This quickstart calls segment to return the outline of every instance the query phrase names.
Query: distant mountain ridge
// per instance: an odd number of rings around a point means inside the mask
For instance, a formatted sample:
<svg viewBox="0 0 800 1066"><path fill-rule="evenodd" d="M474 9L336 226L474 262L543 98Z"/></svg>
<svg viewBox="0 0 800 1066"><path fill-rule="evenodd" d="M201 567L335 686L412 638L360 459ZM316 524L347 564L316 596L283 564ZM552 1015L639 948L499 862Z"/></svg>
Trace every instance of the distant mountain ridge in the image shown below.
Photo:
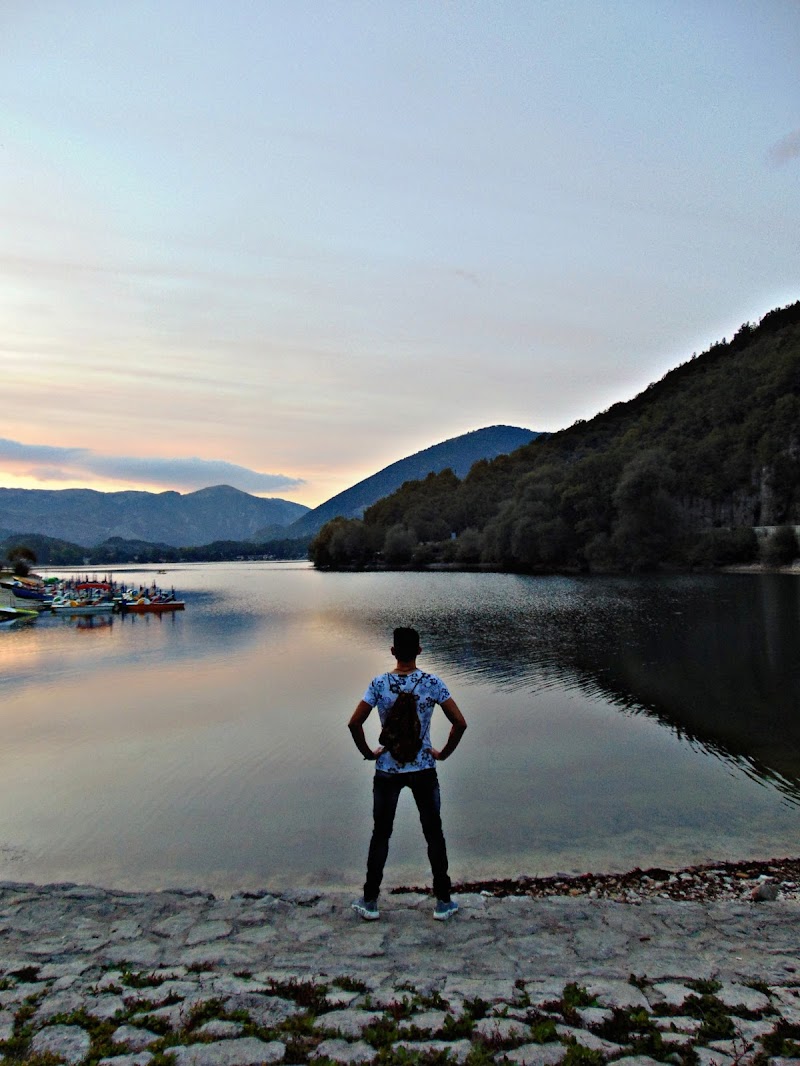
<svg viewBox="0 0 800 1066"><path fill-rule="evenodd" d="M365 510L363 521L338 519L325 525L310 546L310 556L318 567L477 565L524 572L639 572L661 568L748 563L761 556L783 566L800 555L795 529L800 526L800 301L768 312L758 323L745 322L730 341L725 339L678 365L635 397L492 461L476 463L462 481L445 471L405 485ZM769 527L763 552L758 535Z"/></svg>
<svg viewBox="0 0 800 1066"><path fill-rule="evenodd" d="M393 463L306 513L291 524L286 531L287 536L297 537L314 534L327 522L336 517L361 517L365 509L396 490L406 481L422 479L430 473L438 473L450 467L458 477L464 477L475 462L484 459L492 459L511 452L541 435L525 428L502 425L496 425L476 430L447 440Z"/></svg>
<svg viewBox="0 0 800 1066"><path fill-rule="evenodd" d="M227 485L206 488L186 494L170 491L159 493L128 491L106 493L87 489L38 490L0 488L0 525L6 534L34 532L79 544L90 545L113 538L158 542L176 547L201 545L218 540L246 540L266 527L282 536L283 529L307 511L307 506L284 500L256 497Z"/></svg>
<svg viewBox="0 0 800 1066"><path fill-rule="evenodd" d="M386 467L312 510L301 504L274 498L260 498L226 485L215 486L184 494L173 491L154 493L138 491L102 492L90 489L35 490L0 488L0 535L5 538L21 534L39 534L76 545L92 546L117 539L186 548L222 541L263 542L272 540L309 538L333 517L357 515L407 482L450 468L459 477L465 476L475 461L503 456L540 435L524 428L498 425L476 430L431 446Z"/></svg>

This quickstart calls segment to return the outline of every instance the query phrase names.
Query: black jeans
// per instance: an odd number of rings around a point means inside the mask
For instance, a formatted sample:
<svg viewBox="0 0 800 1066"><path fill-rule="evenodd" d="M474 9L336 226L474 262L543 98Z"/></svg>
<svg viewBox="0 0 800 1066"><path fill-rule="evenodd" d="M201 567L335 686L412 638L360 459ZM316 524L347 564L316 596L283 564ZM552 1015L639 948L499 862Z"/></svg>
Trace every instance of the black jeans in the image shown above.
<svg viewBox="0 0 800 1066"><path fill-rule="evenodd" d="M418 809L422 829L425 837L433 878L433 890L437 900L450 901L451 882L448 873L448 861L440 814L440 791L436 769L432 769L391 774L376 770L373 787L373 810L374 826L369 849L364 894L365 900L374 900L378 898L398 801L401 790L406 786L410 788Z"/></svg>

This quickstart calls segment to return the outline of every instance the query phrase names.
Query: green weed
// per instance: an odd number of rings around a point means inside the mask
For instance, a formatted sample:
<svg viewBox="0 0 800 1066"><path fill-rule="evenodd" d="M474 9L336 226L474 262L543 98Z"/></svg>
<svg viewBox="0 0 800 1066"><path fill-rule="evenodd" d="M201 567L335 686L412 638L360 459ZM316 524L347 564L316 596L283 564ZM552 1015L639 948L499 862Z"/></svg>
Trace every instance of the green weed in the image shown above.
<svg viewBox="0 0 800 1066"><path fill-rule="evenodd" d="M603 1066L604 1059L601 1053L597 1050L587 1048L577 1043L568 1045L565 1057L562 1061L562 1066Z"/></svg>

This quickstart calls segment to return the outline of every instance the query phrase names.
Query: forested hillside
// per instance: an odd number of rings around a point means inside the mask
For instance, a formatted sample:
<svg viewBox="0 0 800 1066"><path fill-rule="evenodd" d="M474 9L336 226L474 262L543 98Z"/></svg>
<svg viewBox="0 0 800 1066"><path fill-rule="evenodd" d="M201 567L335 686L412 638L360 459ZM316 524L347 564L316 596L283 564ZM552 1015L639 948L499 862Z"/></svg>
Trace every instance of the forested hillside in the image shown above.
<svg viewBox="0 0 800 1066"><path fill-rule="evenodd" d="M290 537L310 536L320 530L326 522L336 517L361 517L367 507L401 487L407 481L421 478L448 468L462 476L466 475L474 462L482 458L492 458L508 453L535 438L539 435L531 430L509 426L491 426L464 434L432 446L394 463L325 502L296 520L286 531Z"/></svg>
<svg viewBox="0 0 800 1066"><path fill-rule="evenodd" d="M800 524L800 302L768 313L758 324L745 323L730 342L724 340L673 370L634 399L496 459L476 463L462 481L448 470L405 485L364 512L364 521L338 519L325 525L311 545L311 557L317 566L422 565L438 562L482 563L515 570L639 570L665 565L713 564L753 559L758 549L753 527ZM784 555L797 549L787 530Z"/></svg>

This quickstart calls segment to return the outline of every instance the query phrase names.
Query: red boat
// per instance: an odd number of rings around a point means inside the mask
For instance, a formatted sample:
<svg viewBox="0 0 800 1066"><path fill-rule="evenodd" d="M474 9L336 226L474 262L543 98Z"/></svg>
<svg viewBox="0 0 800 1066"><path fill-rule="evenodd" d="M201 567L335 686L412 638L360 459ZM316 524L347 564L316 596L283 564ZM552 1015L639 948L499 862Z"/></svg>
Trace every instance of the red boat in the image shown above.
<svg viewBox="0 0 800 1066"><path fill-rule="evenodd" d="M135 601L129 602L121 602L120 606L120 610L125 612L140 613L147 613L173 611L185 609L185 602L176 600L150 600L146 596Z"/></svg>

